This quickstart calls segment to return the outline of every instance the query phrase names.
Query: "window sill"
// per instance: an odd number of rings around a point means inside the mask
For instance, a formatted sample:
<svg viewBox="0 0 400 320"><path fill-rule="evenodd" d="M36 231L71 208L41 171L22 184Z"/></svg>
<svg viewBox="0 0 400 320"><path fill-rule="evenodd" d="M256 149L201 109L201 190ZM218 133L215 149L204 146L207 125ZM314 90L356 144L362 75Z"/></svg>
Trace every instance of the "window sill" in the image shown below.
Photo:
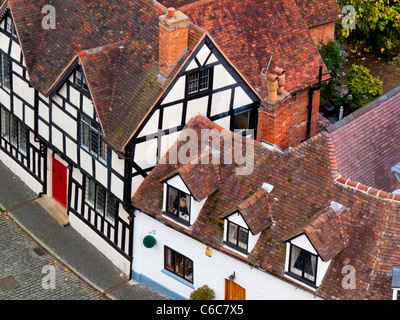
<svg viewBox="0 0 400 320"><path fill-rule="evenodd" d="M166 269L162 269L161 272L171 277L185 285L189 286L190 288L195 289L194 284L190 282L177 275Z"/></svg>
<svg viewBox="0 0 400 320"><path fill-rule="evenodd" d="M189 229L191 227L190 223L182 219L181 219L175 215L172 214L164 210L162 215L172 221L182 226L187 229Z"/></svg>
<svg viewBox="0 0 400 320"><path fill-rule="evenodd" d="M285 272L285 277L289 278L296 282L297 283L307 287L313 290L315 290L318 288L315 283L314 283L311 281L298 276L290 272Z"/></svg>
<svg viewBox="0 0 400 320"><path fill-rule="evenodd" d="M249 254L249 252L241 248L230 243L226 241L223 241L224 247L230 250L242 254L240 255L244 255L246 258Z"/></svg>

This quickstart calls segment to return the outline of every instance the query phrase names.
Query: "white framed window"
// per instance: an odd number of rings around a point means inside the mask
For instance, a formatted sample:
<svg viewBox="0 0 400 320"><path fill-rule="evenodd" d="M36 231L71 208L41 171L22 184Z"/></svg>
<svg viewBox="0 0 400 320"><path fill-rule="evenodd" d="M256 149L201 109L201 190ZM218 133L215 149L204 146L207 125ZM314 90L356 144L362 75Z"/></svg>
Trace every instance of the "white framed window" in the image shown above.
<svg viewBox="0 0 400 320"><path fill-rule="evenodd" d="M169 185L167 185L167 201L166 210L168 214L172 215L186 223L189 223L190 221L191 196L188 194Z"/></svg>
<svg viewBox="0 0 400 320"><path fill-rule="evenodd" d="M194 72L189 74L188 77L188 95L208 90L210 87L210 73L211 75L210 69L205 69L203 70Z"/></svg>
<svg viewBox="0 0 400 320"><path fill-rule="evenodd" d="M228 220L227 223L227 234L226 243L231 246L232 246L236 249L242 250L246 252L248 251L249 239L249 230L233 222Z"/></svg>

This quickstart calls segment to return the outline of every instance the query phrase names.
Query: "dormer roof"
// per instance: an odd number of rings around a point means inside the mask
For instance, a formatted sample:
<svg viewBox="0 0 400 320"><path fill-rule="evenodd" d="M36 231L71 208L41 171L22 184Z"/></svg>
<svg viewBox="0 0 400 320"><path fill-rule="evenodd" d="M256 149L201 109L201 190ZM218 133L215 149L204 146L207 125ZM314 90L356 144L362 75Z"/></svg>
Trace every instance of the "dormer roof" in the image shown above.
<svg viewBox="0 0 400 320"><path fill-rule="evenodd" d="M312 217L302 225L283 239L285 242L302 234L306 234L308 238L318 253L324 261L329 261L347 246L347 235L340 219L341 209L335 208L334 206L330 206L319 212Z"/></svg>
<svg viewBox="0 0 400 320"><path fill-rule="evenodd" d="M248 198L232 208L231 208L225 213L220 217L224 219L237 212L239 212L243 218L253 234L256 235L272 225L272 202L268 193L264 188L260 188L252 195Z"/></svg>
<svg viewBox="0 0 400 320"><path fill-rule="evenodd" d="M207 151L202 154L196 159L176 169L162 179L161 182L164 182L177 175L179 175L196 201L200 201L215 193L220 187L220 177L218 171L218 167L208 162L210 159L212 162L211 153ZM207 158L208 159L207 163L203 160Z"/></svg>

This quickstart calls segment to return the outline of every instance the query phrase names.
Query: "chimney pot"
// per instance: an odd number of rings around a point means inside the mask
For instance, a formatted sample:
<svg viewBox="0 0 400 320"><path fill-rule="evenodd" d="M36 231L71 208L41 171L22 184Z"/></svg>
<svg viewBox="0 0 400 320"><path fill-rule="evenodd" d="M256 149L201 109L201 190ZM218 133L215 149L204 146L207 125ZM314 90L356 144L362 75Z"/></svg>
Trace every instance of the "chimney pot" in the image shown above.
<svg viewBox="0 0 400 320"><path fill-rule="evenodd" d="M267 83L268 95L269 99L274 101L277 100L277 96L278 84L277 78L278 80L278 76L273 74L268 74L267 79Z"/></svg>
<svg viewBox="0 0 400 320"><path fill-rule="evenodd" d="M174 18L175 16L175 8L171 7L169 8L168 9L168 17L170 18Z"/></svg>
<svg viewBox="0 0 400 320"><path fill-rule="evenodd" d="M276 75L277 73L278 83L279 85L277 94L283 94L284 92L284 88L286 81L285 70L281 68L277 67L273 70Z"/></svg>

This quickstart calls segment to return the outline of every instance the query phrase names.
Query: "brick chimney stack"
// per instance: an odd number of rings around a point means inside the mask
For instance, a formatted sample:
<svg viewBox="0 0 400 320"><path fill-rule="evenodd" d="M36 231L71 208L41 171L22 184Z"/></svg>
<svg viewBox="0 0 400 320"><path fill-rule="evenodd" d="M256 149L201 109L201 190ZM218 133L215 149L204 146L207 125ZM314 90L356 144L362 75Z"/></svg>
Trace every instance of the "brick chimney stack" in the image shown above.
<svg viewBox="0 0 400 320"><path fill-rule="evenodd" d="M177 11L173 8L169 8L168 13L159 17L160 34L159 45L159 61L160 71L164 76L168 76L169 74L180 59L187 51L188 47L188 37L189 19L186 15L179 11Z"/></svg>
<svg viewBox="0 0 400 320"><path fill-rule="evenodd" d="M290 139L290 105L289 101L291 96L288 92L284 90L285 78L285 70L280 68L275 68L273 74L268 74L266 80L267 82L268 96L262 100L259 115L257 136L259 141L265 141L276 145L283 150L289 147Z"/></svg>

